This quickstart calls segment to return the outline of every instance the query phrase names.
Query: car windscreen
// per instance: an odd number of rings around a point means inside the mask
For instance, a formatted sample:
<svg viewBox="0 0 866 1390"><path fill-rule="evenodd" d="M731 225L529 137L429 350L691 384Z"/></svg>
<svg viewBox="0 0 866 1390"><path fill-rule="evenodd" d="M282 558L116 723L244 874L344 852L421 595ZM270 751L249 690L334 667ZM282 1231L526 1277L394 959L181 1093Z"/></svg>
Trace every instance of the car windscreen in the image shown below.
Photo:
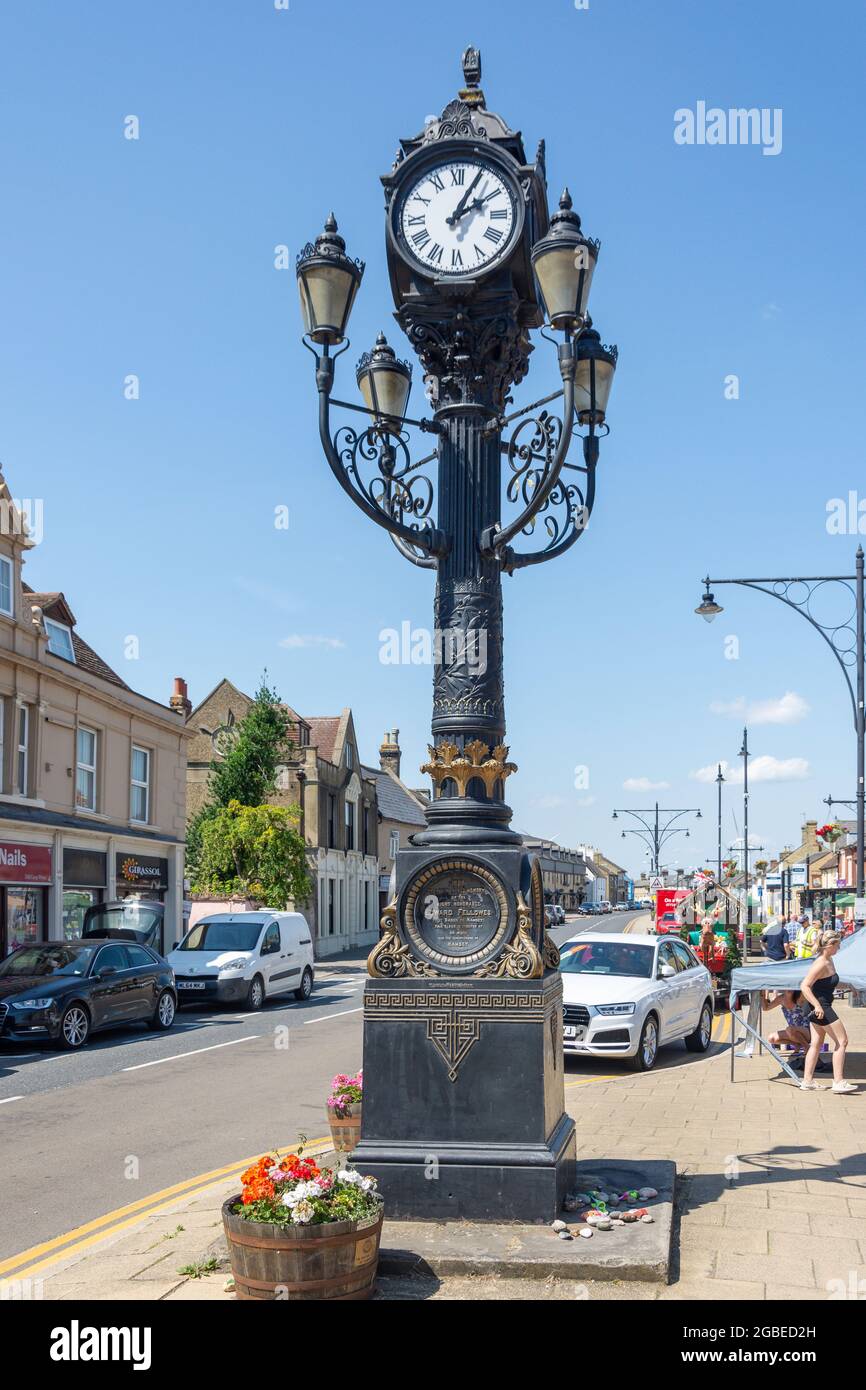
<svg viewBox="0 0 866 1390"><path fill-rule="evenodd" d="M197 924L182 941L177 949L181 951L218 951L231 950L254 951L262 929L262 923L258 921L249 923L204 921Z"/></svg>
<svg viewBox="0 0 866 1390"><path fill-rule="evenodd" d="M651 979L654 954L654 946L626 944L618 941L602 942L580 942L568 943L561 948L561 971L566 974L590 974L610 976L624 976Z"/></svg>
<svg viewBox="0 0 866 1390"><path fill-rule="evenodd" d="M162 906L151 903L131 901L120 904L108 905L99 905L88 911L84 929L86 935L97 934L108 929L122 929L145 933L162 920Z"/></svg>
<svg viewBox="0 0 866 1390"><path fill-rule="evenodd" d="M54 945L20 948L0 964L0 978L64 976L85 976L97 946L72 949L61 943Z"/></svg>

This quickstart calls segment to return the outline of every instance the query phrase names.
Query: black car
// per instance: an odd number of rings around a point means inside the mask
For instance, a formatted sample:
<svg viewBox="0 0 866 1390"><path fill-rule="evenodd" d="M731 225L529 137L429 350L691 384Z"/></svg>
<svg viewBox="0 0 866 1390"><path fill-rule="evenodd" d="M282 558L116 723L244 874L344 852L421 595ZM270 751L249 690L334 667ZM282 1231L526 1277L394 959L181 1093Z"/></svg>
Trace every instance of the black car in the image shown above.
<svg viewBox="0 0 866 1390"><path fill-rule="evenodd" d="M70 1051L82 1047L92 1031L139 1020L154 1030L168 1030L174 1022L177 1001L173 971L166 961L148 947L133 942L91 940L76 942L60 942L20 947L0 964L0 1041L30 1042L51 1041Z"/></svg>

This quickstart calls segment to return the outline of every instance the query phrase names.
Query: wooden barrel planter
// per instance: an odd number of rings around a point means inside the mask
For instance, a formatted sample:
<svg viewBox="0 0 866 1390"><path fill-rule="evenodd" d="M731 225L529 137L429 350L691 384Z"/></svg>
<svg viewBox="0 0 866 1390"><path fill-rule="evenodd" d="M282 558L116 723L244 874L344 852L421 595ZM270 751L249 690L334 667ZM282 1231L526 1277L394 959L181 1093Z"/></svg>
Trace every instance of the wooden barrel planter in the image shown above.
<svg viewBox="0 0 866 1390"><path fill-rule="evenodd" d="M378 1263L383 1211L362 1221L345 1221L308 1225L295 1224L284 1228L268 1223L250 1221L234 1214L232 1208L240 1202L240 1193L224 1203L222 1211L237 1299L306 1301L317 1300L345 1301L369 1299L373 1292Z"/></svg>
<svg viewBox="0 0 866 1390"><path fill-rule="evenodd" d="M328 1117L335 1151L342 1153L350 1153L359 1143L361 1134L362 1104L358 1103L349 1107L349 1113L343 1117L339 1117L332 1110L328 1109Z"/></svg>

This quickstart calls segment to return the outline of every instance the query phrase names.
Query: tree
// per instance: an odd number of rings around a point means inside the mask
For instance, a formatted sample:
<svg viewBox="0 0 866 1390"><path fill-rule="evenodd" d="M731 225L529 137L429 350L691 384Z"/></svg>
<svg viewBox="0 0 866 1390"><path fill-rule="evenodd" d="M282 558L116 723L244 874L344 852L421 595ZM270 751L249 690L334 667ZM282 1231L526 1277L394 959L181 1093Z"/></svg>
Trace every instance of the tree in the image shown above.
<svg viewBox="0 0 866 1390"><path fill-rule="evenodd" d="M252 899L277 910L284 909L289 902L307 898L312 887L307 873L305 845L296 827L300 814L298 808L269 805L245 806L233 798L226 807L217 807L201 827L201 848L192 891L199 894L235 895Z"/></svg>
<svg viewBox="0 0 866 1390"><path fill-rule="evenodd" d="M199 879L204 826L234 799L244 806L260 806L275 792L278 767L290 759L293 750L290 719L276 692L268 686L266 672L247 713L225 736L223 758L211 762L207 801L188 823L186 835L186 875L191 881Z"/></svg>

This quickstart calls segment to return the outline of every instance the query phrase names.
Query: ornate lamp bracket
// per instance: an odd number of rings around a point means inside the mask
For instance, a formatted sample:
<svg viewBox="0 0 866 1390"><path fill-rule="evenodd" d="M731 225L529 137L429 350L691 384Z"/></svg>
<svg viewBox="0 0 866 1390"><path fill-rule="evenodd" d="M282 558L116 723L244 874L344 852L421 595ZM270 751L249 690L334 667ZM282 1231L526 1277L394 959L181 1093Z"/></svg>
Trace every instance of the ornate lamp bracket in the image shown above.
<svg viewBox="0 0 866 1390"><path fill-rule="evenodd" d="M434 497L433 482L411 462L405 425L412 424L432 432L438 432L437 422L375 419L360 429L343 424L332 435L331 404L369 416L365 408L332 399L335 360L349 345L348 341L336 354L331 355L326 344L321 354L303 340L316 359L316 383L319 395L319 430L322 447L331 470L342 489L362 512L388 532L401 554L414 563L427 567L435 567L438 557L447 553L448 541L444 533L434 527L430 518Z"/></svg>

